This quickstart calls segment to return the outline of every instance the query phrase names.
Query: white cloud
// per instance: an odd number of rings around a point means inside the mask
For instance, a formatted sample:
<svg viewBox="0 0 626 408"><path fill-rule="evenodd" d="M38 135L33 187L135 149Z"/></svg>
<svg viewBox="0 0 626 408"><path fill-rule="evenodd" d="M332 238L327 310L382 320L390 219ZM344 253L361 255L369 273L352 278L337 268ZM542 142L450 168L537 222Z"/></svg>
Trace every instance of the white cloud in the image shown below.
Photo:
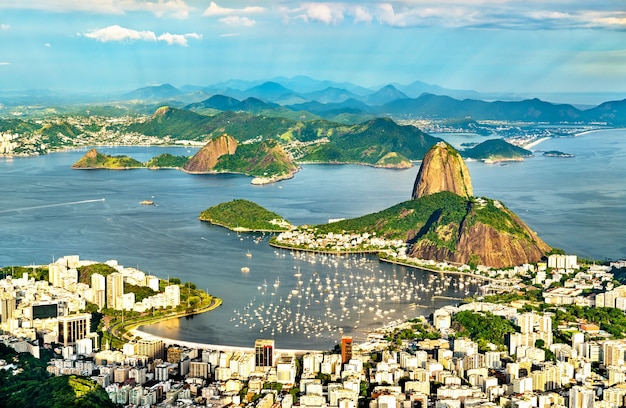
<svg viewBox="0 0 626 408"><path fill-rule="evenodd" d="M322 22L326 24L336 24L342 22L344 18L345 5L341 3L303 3L300 9L302 14L301 15L305 21L313 20Z"/></svg>
<svg viewBox="0 0 626 408"><path fill-rule="evenodd" d="M256 21L248 18L249 17L231 16L225 16L227 17L220 18L219 21L224 24L234 26L252 26L256 24Z"/></svg>
<svg viewBox="0 0 626 408"><path fill-rule="evenodd" d="M48 48L50 48L53 46L49 43L45 43L44 46Z"/></svg>
<svg viewBox="0 0 626 408"><path fill-rule="evenodd" d="M240 33L225 33L218 36L218 37L222 38L233 37L240 36Z"/></svg>
<svg viewBox="0 0 626 408"><path fill-rule="evenodd" d="M224 7L220 6L214 2L211 2L208 8L204 11L203 16L224 16L236 14L246 14L259 13L264 11L266 9L264 7L256 6L250 6L238 9Z"/></svg>
<svg viewBox="0 0 626 408"><path fill-rule="evenodd" d="M10 65L10 62L6 62L0 61L0 66L9 65Z"/></svg>
<svg viewBox="0 0 626 408"><path fill-rule="evenodd" d="M350 10L349 11L352 16L353 16L354 20L354 22L358 23L359 22L365 22L370 23L373 19L373 17L369 11L369 10L362 6L356 6Z"/></svg>
<svg viewBox="0 0 626 408"><path fill-rule="evenodd" d="M421 0L414 0L405 2L393 1L378 4L374 14L381 24L397 27L409 27L432 26L464 28L497 28L526 30L531 29L573 29L586 28L620 30L626 30L626 12L607 8L603 10L589 10L594 7L601 7L588 2L572 1L567 4L560 2L548 2L536 0L466 0L443 0L435 4Z"/></svg>
<svg viewBox="0 0 626 408"><path fill-rule="evenodd" d="M109 42L114 41L121 42L148 41L156 41L157 37L153 31L139 31L122 27L118 25L113 25L83 34L88 38L94 39L101 42Z"/></svg>
<svg viewBox="0 0 626 408"><path fill-rule="evenodd" d="M188 46L187 38L191 38L198 39L203 39L201 35L195 33L181 34L177 34L165 33L158 36L157 40L166 42L169 45L175 45Z"/></svg>
<svg viewBox="0 0 626 408"><path fill-rule="evenodd" d="M152 42L161 41L171 45L175 45L188 46L187 38L199 39L203 38L200 34L194 33L178 34L164 33L157 36L153 31L139 31L119 26L118 24L100 29L91 31L84 34L85 37L94 39L100 42L126 42L131 43L137 41L147 41Z"/></svg>
<svg viewBox="0 0 626 408"><path fill-rule="evenodd" d="M10 29L10 25L6 24L0 24L0 30L6 30Z"/></svg>

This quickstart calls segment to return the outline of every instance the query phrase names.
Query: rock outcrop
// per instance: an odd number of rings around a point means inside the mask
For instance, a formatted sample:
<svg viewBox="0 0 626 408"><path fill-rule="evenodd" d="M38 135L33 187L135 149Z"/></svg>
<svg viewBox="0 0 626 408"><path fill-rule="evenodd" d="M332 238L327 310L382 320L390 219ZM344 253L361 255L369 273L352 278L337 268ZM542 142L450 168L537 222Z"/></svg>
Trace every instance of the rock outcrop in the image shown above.
<svg viewBox="0 0 626 408"><path fill-rule="evenodd" d="M460 223L445 221L451 217L444 211L435 211L429 220L429 225L423 227L410 250L410 257L456 262L465 264L474 263L496 268L500 268L537 262L550 250L550 246L538 237L519 217L496 201L485 199L470 199L467 203L467 210Z"/></svg>
<svg viewBox="0 0 626 408"><path fill-rule="evenodd" d="M427 221L419 226L415 235L408 238L412 245L409 253L412 257L462 263L466 264L473 263L499 268L537 262L550 250L549 246L543 241L518 217L498 201L485 198L475 198L468 169L459 153L445 142L440 142L431 148L424 158L415 182L412 195L413 200L422 200L429 196L433 197L453 193L464 200L453 206L449 204L455 200L442 200L439 207L430 209Z"/></svg>
<svg viewBox="0 0 626 408"><path fill-rule="evenodd" d="M473 190L469 171L463 159L455 149L445 142L437 142L426 154L423 160L413 187L412 198L415 199L428 195L443 191L449 191L463 197L473 197Z"/></svg>
<svg viewBox="0 0 626 408"><path fill-rule="evenodd" d="M225 134L211 140L188 161L183 168L183 170L189 173L209 173L214 171L214 168L221 156L226 155L234 155L237 149L237 141L230 135Z"/></svg>

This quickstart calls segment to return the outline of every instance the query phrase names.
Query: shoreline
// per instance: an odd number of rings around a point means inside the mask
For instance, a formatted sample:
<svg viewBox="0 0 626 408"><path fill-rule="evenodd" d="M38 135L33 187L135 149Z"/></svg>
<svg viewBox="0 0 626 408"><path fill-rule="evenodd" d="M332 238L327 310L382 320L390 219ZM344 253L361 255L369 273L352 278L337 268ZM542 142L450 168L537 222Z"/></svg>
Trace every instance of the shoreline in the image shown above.
<svg viewBox="0 0 626 408"><path fill-rule="evenodd" d="M549 137L542 137L524 145L521 147L527 150L529 150L547 140L552 139Z"/></svg>
<svg viewBox="0 0 626 408"><path fill-rule="evenodd" d="M195 342L179 340L161 336L154 335L143 331L137 328L129 330L129 333L147 340L162 340L167 345L180 345L189 347L209 350L213 350L237 352L254 352L254 346L247 347L239 346L223 345ZM322 353L329 350L303 349L288 349L276 348L275 350L280 353L297 355L311 353Z"/></svg>

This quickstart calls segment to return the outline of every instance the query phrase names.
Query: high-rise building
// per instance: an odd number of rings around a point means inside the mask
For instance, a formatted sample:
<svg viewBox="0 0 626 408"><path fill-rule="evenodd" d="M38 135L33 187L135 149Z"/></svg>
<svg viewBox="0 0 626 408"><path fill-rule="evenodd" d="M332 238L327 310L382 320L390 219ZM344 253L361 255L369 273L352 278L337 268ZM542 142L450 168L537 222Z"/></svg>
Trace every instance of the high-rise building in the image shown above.
<svg viewBox="0 0 626 408"><path fill-rule="evenodd" d="M153 360L156 359L163 359L164 353L164 345L162 340L156 339L139 339L136 344L136 354L146 356Z"/></svg>
<svg viewBox="0 0 626 408"><path fill-rule="evenodd" d="M260 371L264 371L274 366L274 340L264 339L259 339L255 341L255 369Z"/></svg>
<svg viewBox="0 0 626 408"><path fill-rule="evenodd" d="M352 337L350 336L342 336L341 343L341 351L342 363L345 364L349 362L352 357Z"/></svg>
<svg viewBox="0 0 626 408"><path fill-rule="evenodd" d="M91 277L91 281L92 297L91 302L97 305L99 310L106 306L106 278L100 274L94 273Z"/></svg>
<svg viewBox="0 0 626 408"><path fill-rule="evenodd" d="M594 389L581 386L574 386L570 389L569 396L569 408L593 408L594 404L595 396Z"/></svg>
<svg viewBox="0 0 626 408"><path fill-rule="evenodd" d="M106 299L108 308L117 309L121 309L120 305L117 304L122 302L118 300L123 294L123 277L120 273L116 272L111 274L106 277Z"/></svg>
<svg viewBox="0 0 626 408"><path fill-rule="evenodd" d="M14 295L9 293L1 292L0 295L0 323L4 323L13 318L13 314L16 308L16 299Z"/></svg>
<svg viewBox="0 0 626 408"><path fill-rule="evenodd" d="M74 345L77 341L85 338L90 333L91 319L91 313L83 313L81 314L77 314L58 317L58 342L62 344L66 347L70 345Z"/></svg>

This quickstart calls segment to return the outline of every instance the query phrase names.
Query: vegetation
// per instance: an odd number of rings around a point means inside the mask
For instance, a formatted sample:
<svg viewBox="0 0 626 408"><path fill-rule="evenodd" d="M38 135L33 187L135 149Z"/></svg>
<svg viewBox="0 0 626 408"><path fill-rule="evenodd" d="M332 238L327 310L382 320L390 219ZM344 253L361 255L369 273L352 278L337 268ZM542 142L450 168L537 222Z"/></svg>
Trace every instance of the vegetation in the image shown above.
<svg viewBox="0 0 626 408"><path fill-rule="evenodd" d="M162 154L151 159L145 163L145 166L149 168L181 168L189 161L189 157L183 156L176 156L166 153L167 154Z"/></svg>
<svg viewBox="0 0 626 408"><path fill-rule="evenodd" d="M502 317L494 315L488 312L479 313L475 313L471 311L463 311L454 315L453 320L453 326L457 331L456 337L468 337L475 341L481 350L488 350L488 344L491 343L498 346L502 349L506 351L506 335L515 332L513 324L508 320Z"/></svg>
<svg viewBox="0 0 626 408"><path fill-rule="evenodd" d="M495 160L520 159L526 157L532 156L532 152L517 146L511 144L501 139L491 139L483 142L470 149L467 149L461 152L462 156L473 158L479 160Z"/></svg>
<svg viewBox="0 0 626 408"><path fill-rule="evenodd" d="M466 213L467 205L467 200L451 192L442 192L423 197L418 200L409 200L391 207L385 210L360 217L316 226L317 230L322 234L330 232L336 233L351 232L361 233L370 232L391 239L413 240L418 236L424 235L433 224L442 225L455 222L458 226Z"/></svg>
<svg viewBox="0 0 626 408"><path fill-rule="evenodd" d="M200 220L223 226L230 229L235 230L266 231L284 231L288 229L291 224L279 215L264 208L255 203L241 199L237 199L230 202L222 203L207 209L200 214Z"/></svg>
<svg viewBox="0 0 626 408"><path fill-rule="evenodd" d="M91 276L94 274L99 274L105 277L112 273L118 272L115 268L103 263L94 263L94 264L78 267L78 279L79 283L83 283L91 285Z"/></svg>
<svg viewBox="0 0 626 408"><path fill-rule="evenodd" d="M27 273L29 278L33 278L36 280L49 280L49 271L47 266L41 267L12 266L5 267L0 268L0 279L4 279L8 276L12 276L15 278L21 278L25 272Z"/></svg>
<svg viewBox="0 0 626 408"><path fill-rule="evenodd" d="M441 139L430 136L413 126L402 126L387 118L377 118L350 127L348 131L338 133L330 138L329 143L311 147L310 151L303 156L301 160L313 162L322 162L361 163L374 165L391 152L405 157L411 160L421 160L428 150Z"/></svg>
<svg viewBox="0 0 626 408"><path fill-rule="evenodd" d="M72 168L79 169L119 169L140 168L145 166L140 162L127 156L111 156L100 153L95 149L91 149L88 153L71 166Z"/></svg>
<svg viewBox="0 0 626 408"><path fill-rule="evenodd" d="M218 171L240 173L261 177L272 177L290 175L298 169L275 140L268 140L256 143L240 144L233 155L225 154L220 157L213 170Z"/></svg>
<svg viewBox="0 0 626 408"><path fill-rule="evenodd" d="M0 406L13 407L113 407L117 406L109 398L104 389L91 379L74 375L68 376L51 377L46 370L47 363L46 359L38 359L27 353L19 353L0 342L0 359L16 366L15 370L8 369L0 371Z"/></svg>

